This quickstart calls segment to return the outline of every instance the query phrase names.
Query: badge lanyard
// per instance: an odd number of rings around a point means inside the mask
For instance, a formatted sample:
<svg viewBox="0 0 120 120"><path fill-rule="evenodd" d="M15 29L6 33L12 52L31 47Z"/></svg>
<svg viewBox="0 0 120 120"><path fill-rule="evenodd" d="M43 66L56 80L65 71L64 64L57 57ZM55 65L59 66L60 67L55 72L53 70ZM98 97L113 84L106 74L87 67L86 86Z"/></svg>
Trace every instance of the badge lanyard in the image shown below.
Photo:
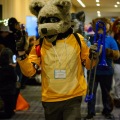
<svg viewBox="0 0 120 120"><path fill-rule="evenodd" d="M62 53L61 56L59 56L54 46L52 44L52 47L56 55L59 62L60 67L61 65L61 59ZM64 47L66 51L66 55L67 54L66 41L64 41ZM64 52L64 49L63 50ZM66 58L67 58L67 57L66 56Z"/></svg>
<svg viewBox="0 0 120 120"><path fill-rule="evenodd" d="M66 77L66 69L55 69L54 72L54 78L57 79L65 79ZM52 46L55 53L59 62L59 67L61 67L61 61L60 61L62 54L61 55L60 57L59 57L57 52L55 48L53 47L55 46ZM66 51L66 55L67 53L66 44L66 40L64 43L64 47ZM63 49L63 51L64 51L64 50Z"/></svg>

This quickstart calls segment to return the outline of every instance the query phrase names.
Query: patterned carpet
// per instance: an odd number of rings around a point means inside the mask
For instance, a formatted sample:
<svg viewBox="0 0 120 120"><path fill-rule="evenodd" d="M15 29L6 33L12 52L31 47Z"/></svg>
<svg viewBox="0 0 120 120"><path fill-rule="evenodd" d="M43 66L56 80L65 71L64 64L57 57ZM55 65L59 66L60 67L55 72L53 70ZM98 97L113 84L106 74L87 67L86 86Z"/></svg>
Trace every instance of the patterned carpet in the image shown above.
<svg viewBox="0 0 120 120"><path fill-rule="evenodd" d="M31 86L33 85L27 85L27 87L26 88L21 90L21 93L26 100L27 100L30 105L30 108L28 110L22 111L17 111L15 115L11 120L45 120L44 115L44 110L41 103L41 94L40 96L41 91L41 87L40 85L38 86L39 85L35 86L37 85ZM98 97L96 104L96 111L97 113L95 117L94 116L94 120L105 120L105 118L101 115L102 107L100 92L100 90L98 90L97 95L97 99ZM82 107L81 111L82 109L82 120L84 120L85 115L86 117L87 111L86 113L87 109L86 104L83 100L82 104L81 109ZM120 120L120 109L114 108L113 113L115 117L115 119L113 120Z"/></svg>

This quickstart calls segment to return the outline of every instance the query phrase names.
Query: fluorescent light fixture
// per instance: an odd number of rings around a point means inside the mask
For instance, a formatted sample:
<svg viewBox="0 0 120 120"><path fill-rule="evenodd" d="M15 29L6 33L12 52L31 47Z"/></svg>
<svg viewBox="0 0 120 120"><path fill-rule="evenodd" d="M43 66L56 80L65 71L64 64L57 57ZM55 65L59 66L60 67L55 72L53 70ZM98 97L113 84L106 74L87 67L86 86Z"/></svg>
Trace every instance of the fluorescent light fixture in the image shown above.
<svg viewBox="0 0 120 120"><path fill-rule="evenodd" d="M101 2L98 0L96 0L96 2Z"/></svg>
<svg viewBox="0 0 120 120"><path fill-rule="evenodd" d="M80 0L77 0L82 7L86 7L84 3Z"/></svg>
<svg viewBox="0 0 120 120"><path fill-rule="evenodd" d="M118 5L114 5L114 7L118 7Z"/></svg>
<svg viewBox="0 0 120 120"><path fill-rule="evenodd" d="M97 2L96 6L100 6L99 2L98 4Z"/></svg>
<svg viewBox="0 0 120 120"><path fill-rule="evenodd" d="M100 11L97 11L98 18L99 17L101 17L101 15Z"/></svg>
<svg viewBox="0 0 120 120"><path fill-rule="evenodd" d="M98 14L100 14L100 11L97 11Z"/></svg>
<svg viewBox="0 0 120 120"><path fill-rule="evenodd" d="M120 4L120 2L118 1L115 3Z"/></svg>
<svg viewBox="0 0 120 120"><path fill-rule="evenodd" d="M99 12L98 17L101 17L101 14Z"/></svg>

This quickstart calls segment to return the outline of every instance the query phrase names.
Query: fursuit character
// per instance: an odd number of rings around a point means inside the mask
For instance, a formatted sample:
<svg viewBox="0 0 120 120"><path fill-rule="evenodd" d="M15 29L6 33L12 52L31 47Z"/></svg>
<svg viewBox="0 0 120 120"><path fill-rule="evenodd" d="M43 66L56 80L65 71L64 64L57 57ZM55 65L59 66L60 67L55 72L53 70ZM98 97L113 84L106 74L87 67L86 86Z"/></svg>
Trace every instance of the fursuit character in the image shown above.
<svg viewBox="0 0 120 120"><path fill-rule="evenodd" d="M40 51L40 57L37 56L36 51L36 45L34 45L28 57L23 49L22 51L18 50L19 57L18 55L17 60L24 75L30 77L35 75L40 65L41 69L42 89L42 103L45 110L45 119L48 120L73 120L80 119L80 105L82 100L82 96L86 95L86 91L87 87L86 81L84 77L84 74L81 63L84 63L84 66L88 69L90 69L90 63L91 61L89 57L92 53L94 58L93 63L93 67L95 64L96 66L98 53L96 51L98 46L94 45L89 48L87 46L82 35L78 34L81 44L81 49L76 39L73 34L73 31L71 27L71 16L70 12L71 4L71 0L36 0L32 0L30 4L30 9L31 13L35 15L37 17L38 21L38 31L40 35L40 36L43 40ZM24 46L23 41L20 45L21 38L18 45L17 43L17 47L20 48L21 44ZM39 40L36 41L39 43Z"/></svg>
<svg viewBox="0 0 120 120"><path fill-rule="evenodd" d="M80 33L83 37L84 35L84 27L85 19L85 15L84 11L80 11L76 13L71 13L71 27L73 28L73 32Z"/></svg>
<svg viewBox="0 0 120 120"><path fill-rule="evenodd" d="M114 105L113 104L113 100L110 94L112 86L113 76L114 72L112 64L113 62L113 60L118 59L120 54L119 53L118 47L116 42L114 38L113 37L109 35L111 31L111 24L109 19L102 17L104 18L97 18L92 21L92 23L94 31L95 31L97 30L98 31L94 34L100 35L104 35L105 36L103 41L101 42L104 42L103 47L105 48L103 52L103 49L99 60L102 63L98 63L96 70L96 75L95 79L93 78L94 74L94 69L92 69L91 74L90 82L91 81L94 81L94 88L91 88L91 87L93 83L91 82L89 84L90 92L91 90L94 94L94 96L92 100L88 102L88 113L86 117L86 119L91 119L95 116L96 112L95 110L96 94L97 88L99 83L100 85L102 96L103 108L102 113L106 119L113 119L114 117L111 113L113 109ZM100 23L98 29L99 30L95 29L97 28L96 25L100 21L102 21L104 24L106 29L104 29L102 24ZM106 62L106 66L104 66L103 60ZM103 65L102 67L99 67L99 64ZM101 56L105 55L105 59Z"/></svg>
<svg viewBox="0 0 120 120"><path fill-rule="evenodd" d="M106 24L106 34L108 38L112 36L110 36L112 28L112 27L111 23L109 19L102 17L104 18L97 18L92 21L92 23L94 31L95 31L96 27L96 25L97 21L101 20L102 21ZM113 49L113 50L107 47L106 50L106 57L111 58L113 60L118 59L119 58L119 54L118 49L116 50Z"/></svg>
<svg viewBox="0 0 120 120"><path fill-rule="evenodd" d="M120 18L119 18L115 20L113 24L112 31L113 31L115 40L117 40L117 43L118 41L120 45Z"/></svg>
<svg viewBox="0 0 120 120"><path fill-rule="evenodd" d="M114 88L114 103L115 107L120 108L120 71L119 73L120 69L119 71L120 65L120 58L116 60L114 60L114 79L115 83ZM120 50L120 18L118 18L114 21L113 25L112 30L114 34L114 38L116 41L119 48L119 52Z"/></svg>

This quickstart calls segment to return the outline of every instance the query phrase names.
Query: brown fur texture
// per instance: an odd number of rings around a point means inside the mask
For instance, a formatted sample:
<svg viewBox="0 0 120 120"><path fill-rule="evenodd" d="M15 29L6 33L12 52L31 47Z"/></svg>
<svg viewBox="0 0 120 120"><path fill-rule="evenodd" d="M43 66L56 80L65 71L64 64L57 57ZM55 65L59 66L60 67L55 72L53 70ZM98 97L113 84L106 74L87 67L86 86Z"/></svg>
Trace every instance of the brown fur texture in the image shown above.
<svg viewBox="0 0 120 120"><path fill-rule="evenodd" d="M46 39L50 42L52 42L56 40L57 36L59 33L63 33L67 31L71 26L71 16L70 12L71 4L71 0L48 0L50 1L46 0L32 0L29 7L32 14L34 14L38 19L38 31L41 37L49 37Z"/></svg>
<svg viewBox="0 0 120 120"><path fill-rule="evenodd" d="M118 42L120 45L120 18L118 18L114 21L113 25L112 30L114 34L114 37Z"/></svg>
<svg viewBox="0 0 120 120"><path fill-rule="evenodd" d="M114 60L117 60L120 56L120 54L118 50L114 50L110 49L107 48L106 51L106 55L109 59L110 58Z"/></svg>

